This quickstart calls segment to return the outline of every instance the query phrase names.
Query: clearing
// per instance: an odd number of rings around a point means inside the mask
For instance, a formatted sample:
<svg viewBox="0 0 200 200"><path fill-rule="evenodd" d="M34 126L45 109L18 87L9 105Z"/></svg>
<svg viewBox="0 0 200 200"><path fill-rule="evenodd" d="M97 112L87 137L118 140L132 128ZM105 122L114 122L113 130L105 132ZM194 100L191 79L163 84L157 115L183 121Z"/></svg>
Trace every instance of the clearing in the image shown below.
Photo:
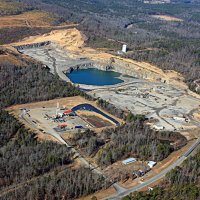
<svg viewBox="0 0 200 200"><path fill-rule="evenodd" d="M43 140L47 139L51 139L55 140L55 135L57 134L66 138L75 132L80 131L84 131L89 128L98 132L102 130L102 128L110 127L114 127L115 123L100 114L93 111L82 110L74 111L72 110L78 105L82 105L89 104L96 108L97 108L96 102L91 102L79 96L74 97L70 97L52 100L20 105L11 106L8 111L15 115L15 117L24 123L27 127L37 131L39 139ZM110 115L105 111L100 108L97 109L122 124L122 120Z"/></svg>
<svg viewBox="0 0 200 200"><path fill-rule="evenodd" d="M63 24L59 26L54 26L53 23L55 23L57 19L57 17L46 12L42 11L31 11L29 12L25 12L21 14L17 15L4 16L0 17L0 28L7 28L20 27L39 28L66 28L69 26L76 26L76 24Z"/></svg>
<svg viewBox="0 0 200 200"><path fill-rule="evenodd" d="M182 22L183 20L179 18L167 15L151 15L152 17L158 19L166 21L171 21Z"/></svg>

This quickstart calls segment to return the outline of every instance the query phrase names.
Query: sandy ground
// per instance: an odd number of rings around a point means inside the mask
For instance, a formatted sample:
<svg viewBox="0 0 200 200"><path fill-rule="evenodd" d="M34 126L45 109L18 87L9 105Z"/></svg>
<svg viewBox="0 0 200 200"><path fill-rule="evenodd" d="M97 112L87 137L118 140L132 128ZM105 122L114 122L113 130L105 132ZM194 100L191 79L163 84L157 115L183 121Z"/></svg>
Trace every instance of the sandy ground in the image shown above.
<svg viewBox="0 0 200 200"><path fill-rule="evenodd" d="M199 121L200 124L200 111L196 113L194 113L194 119L198 121Z"/></svg>
<svg viewBox="0 0 200 200"><path fill-rule="evenodd" d="M7 55L0 55L0 62L11 63L16 65L19 66L21 65L22 66L26 64L24 63L14 56L9 54Z"/></svg>
<svg viewBox="0 0 200 200"><path fill-rule="evenodd" d="M44 28L63 28L74 25L75 26L78 24L63 24L60 26L54 26L52 25L55 20L56 20L56 16L50 15L49 13L42 11L30 11L28 12L27 12L17 15L4 16L0 17L0 28L6 28L21 27L25 27Z"/></svg>
<svg viewBox="0 0 200 200"><path fill-rule="evenodd" d="M88 117L97 117L97 120L99 118L105 121L107 121L106 124L109 124L112 125L110 126L115 125L112 121L101 115L97 113L93 112L92 113L89 111L77 111L76 113L80 116L81 116L85 117L83 116Z"/></svg>
<svg viewBox="0 0 200 200"><path fill-rule="evenodd" d="M153 17L161 20L170 21L175 21L179 22L183 21L183 20L179 18L166 15L150 15Z"/></svg>

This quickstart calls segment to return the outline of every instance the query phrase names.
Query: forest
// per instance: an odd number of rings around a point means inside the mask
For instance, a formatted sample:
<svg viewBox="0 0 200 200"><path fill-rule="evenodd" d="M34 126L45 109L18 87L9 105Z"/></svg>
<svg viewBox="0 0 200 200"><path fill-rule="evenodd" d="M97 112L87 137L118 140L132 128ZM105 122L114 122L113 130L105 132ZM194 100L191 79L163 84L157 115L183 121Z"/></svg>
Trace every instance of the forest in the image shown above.
<svg viewBox="0 0 200 200"><path fill-rule="evenodd" d="M96 161L101 167L110 165L117 161L130 157L134 157L145 161L149 159L152 160L158 161L162 160L168 156L172 152L184 146L187 142L186 138L179 133L165 132L160 132L153 130L147 125L145 123L144 119L137 118L131 122L129 122L114 129L107 129L101 132L101 134L96 134L95 132L88 130L83 133L77 132L71 139L71 143L81 149L81 152L83 152L88 156L94 157Z"/></svg>
<svg viewBox="0 0 200 200"><path fill-rule="evenodd" d="M72 85L61 80L56 76L52 75L42 64L30 59L25 58L19 54L2 48L0 54L5 56L10 55L12 63L8 59L1 60L0 69L0 120L0 199L43 199L47 197L49 199L54 199L63 197L65 199L73 199L93 193L103 188L107 188L110 184L100 175L92 173L90 169L82 167L73 168L74 156L66 146L49 141L43 142L39 142L35 133L29 130L6 111L3 109L11 105L52 99L62 97L81 95L89 98L87 95Z"/></svg>
<svg viewBox="0 0 200 200"><path fill-rule="evenodd" d="M133 193L128 196L124 197L123 200L160 200L160 199L167 200L172 200L176 199L185 200L198 200L200 197L200 192L199 188L200 180L200 148L197 153L193 156L189 158L179 167L177 167L168 173L163 183L162 182L162 187L157 187L152 190L153 191L147 192L137 192Z"/></svg>
<svg viewBox="0 0 200 200"><path fill-rule="evenodd" d="M97 174L93 174L90 169L82 167L74 169L69 165L73 163L73 155L65 145L63 145L48 141L44 142L38 142L36 135L32 132L28 130L6 111L0 111L0 137L1 141L0 152L0 199L45 199L45 198L54 199L63 197L65 199L72 199L90 194L100 189L108 187L110 183L106 181L103 177ZM13 190L14 186L18 189Z"/></svg>
<svg viewBox="0 0 200 200"><path fill-rule="evenodd" d="M26 11L35 10L44 10L58 17L57 25L63 22L74 22L79 24L78 28L87 36L86 46L91 46L95 48L106 48L111 53L115 54L125 42L128 46L128 52L124 56L133 59L150 62L165 70L173 69L181 73L192 90L195 90L193 81L200 78L200 4L196 1L185 2L178 0L172 0L172 4L154 5L148 5L138 0L134 1L130 0L94 0L79 1L75 0L12 0L8 1L0 0L0 16L21 14ZM30 59L26 60L20 55L1 48L0 54L14 56L19 62L14 63L6 60L1 60L0 65L0 168L0 198L4 200L25 199L73 199L93 193L110 185L102 176L94 174L88 169L82 167L78 168L72 168L73 162L73 155L65 146L50 142L38 142L36 135L32 131L28 130L12 116L2 109L12 105L52 99L62 97L81 95L90 98L71 84L60 80L57 76L53 76L42 64ZM150 129L145 123L144 116L137 116L130 113L128 114L112 105L100 99L98 105L113 114L126 120L127 124L116 128L103 131L101 135L88 130L83 134L78 133L70 140L76 147L81 149L84 154L91 157L95 157L97 163L101 166L106 166L131 155L141 159L154 159L158 161L167 157L170 153L186 144L186 139L178 133L164 132L160 133ZM199 198L200 151L195 155L187 159L182 166L176 168L169 173L162 185L149 192L137 192L124 198L128 200L173 199L195 200ZM31 28L0 28L0 45L20 40L27 36L43 33L51 30ZM182 21L163 21L153 18L155 14L168 15L182 19Z"/></svg>
<svg viewBox="0 0 200 200"><path fill-rule="evenodd" d="M47 68L44 68L42 64L33 60L29 59L27 60L20 55L13 52L8 52L4 50L6 54L7 52L11 56L15 56L21 63L19 64L21 65L6 61L1 61L0 68L1 73L0 74L0 92L1 90L0 97L1 101L0 102L0 109L11 105L18 104L23 104L29 102L40 101L54 99L58 97L64 97L82 95L82 96L86 95L71 84L64 81L60 80L58 76L51 74Z"/></svg>

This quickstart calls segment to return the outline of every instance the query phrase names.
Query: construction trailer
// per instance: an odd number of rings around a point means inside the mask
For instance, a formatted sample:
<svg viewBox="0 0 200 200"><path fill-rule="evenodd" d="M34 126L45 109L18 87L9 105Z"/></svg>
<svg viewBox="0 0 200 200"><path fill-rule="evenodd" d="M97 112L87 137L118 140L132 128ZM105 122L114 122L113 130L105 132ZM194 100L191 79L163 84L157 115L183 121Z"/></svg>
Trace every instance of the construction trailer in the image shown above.
<svg viewBox="0 0 200 200"><path fill-rule="evenodd" d="M72 113L74 111L70 110L65 110L63 114L66 115L68 115Z"/></svg>
<svg viewBox="0 0 200 200"><path fill-rule="evenodd" d="M60 124L59 123L58 128L63 129L67 127L69 125L65 124Z"/></svg>

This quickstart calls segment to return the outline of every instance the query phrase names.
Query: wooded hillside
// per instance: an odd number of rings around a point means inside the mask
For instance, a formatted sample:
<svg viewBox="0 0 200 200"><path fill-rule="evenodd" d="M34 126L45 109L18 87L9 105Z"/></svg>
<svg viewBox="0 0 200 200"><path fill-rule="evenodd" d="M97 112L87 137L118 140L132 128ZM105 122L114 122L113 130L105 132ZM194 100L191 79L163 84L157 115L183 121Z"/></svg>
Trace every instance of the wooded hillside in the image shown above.
<svg viewBox="0 0 200 200"><path fill-rule="evenodd" d="M43 65L32 60L26 59L20 55L1 48L0 54L4 57L1 57L0 68L0 129L0 199L46 199L55 199L57 198L72 199L87 195L103 188L107 188L109 184L101 175L95 174L89 169L79 166L73 167L74 160L73 158L74 154L64 145L58 144L54 142L38 142L36 134L26 128L12 116L2 109L14 104L26 103L36 101L53 99L59 97L65 97L85 94L70 84L60 80L57 76L52 75Z"/></svg>

